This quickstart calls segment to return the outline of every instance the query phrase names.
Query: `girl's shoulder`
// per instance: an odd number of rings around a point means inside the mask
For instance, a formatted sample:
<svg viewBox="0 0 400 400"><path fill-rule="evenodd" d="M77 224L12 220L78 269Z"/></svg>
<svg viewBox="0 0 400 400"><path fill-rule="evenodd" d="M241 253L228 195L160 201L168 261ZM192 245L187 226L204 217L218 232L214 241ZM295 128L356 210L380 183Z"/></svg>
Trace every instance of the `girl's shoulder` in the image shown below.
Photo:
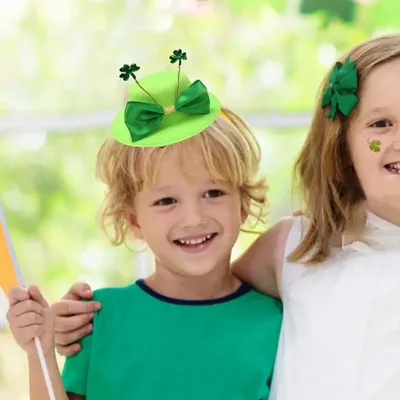
<svg viewBox="0 0 400 400"><path fill-rule="evenodd" d="M285 245L288 235L292 228L297 222L302 217L288 216L289 217L284 217L280 219L267 230L263 235L264 237L264 241L272 241L277 244Z"/></svg>
<svg viewBox="0 0 400 400"><path fill-rule="evenodd" d="M284 259L287 238L293 226L297 221L297 217L286 217L281 219L274 224L261 235L257 239L233 265L233 271L239 278L248 283L259 291L274 297L280 297L280 285L282 264Z"/></svg>
<svg viewBox="0 0 400 400"><path fill-rule="evenodd" d="M279 291L281 293L282 272L285 259L288 253L288 248L292 247L293 237L293 233L297 233L304 217L305 216L289 216L280 219L263 234L264 238L263 240L265 247L271 249L272 255L271 259Z"/></svg>
<svg viewBox="0 0 400 400"><path fill-rule="evenodd" d="M310 224L308 217L304 215L297 215L283 218L276 223L275 232L276 239L275 239L280 246L280 249L283 257L287 253L292 251L291 247L297 247L300 242L308 231Z"/></svg>
<svg viewBox="0 0 400 400"><path fill-rule="evenodd" d="M309 224L307 217L303 215L298 215L294 216L283 217L274 224L264 233L260 239L263 247L268 248L272 251L272 255L271 259L273 260L275 267L279 268L282 266L285 256L292 246L297 246L300 240L302 239L308 228Z"/></svg>

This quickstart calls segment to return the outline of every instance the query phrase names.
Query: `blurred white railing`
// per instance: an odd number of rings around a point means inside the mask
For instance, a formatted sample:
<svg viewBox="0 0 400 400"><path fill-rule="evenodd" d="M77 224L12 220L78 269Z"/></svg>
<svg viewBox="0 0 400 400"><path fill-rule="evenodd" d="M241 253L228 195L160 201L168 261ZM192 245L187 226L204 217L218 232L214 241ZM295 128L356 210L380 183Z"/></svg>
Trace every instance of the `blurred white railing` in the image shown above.
<svg viewBox="0 0 400 400"><path fill-rule="evenodd" d="M110 125L114 117L118 113L114 110L105 110L101 111L82 114L37 117L17 116L10 116L0 117L0 134L28 133L32 132L36 133L40 132L51 133L70 133L83 132L88 129L107 129ZM306 127L310 122L311 116L309 113L297 113L245 114L244 112L243 117L250 126L257 127L284 128Z"/></svg>

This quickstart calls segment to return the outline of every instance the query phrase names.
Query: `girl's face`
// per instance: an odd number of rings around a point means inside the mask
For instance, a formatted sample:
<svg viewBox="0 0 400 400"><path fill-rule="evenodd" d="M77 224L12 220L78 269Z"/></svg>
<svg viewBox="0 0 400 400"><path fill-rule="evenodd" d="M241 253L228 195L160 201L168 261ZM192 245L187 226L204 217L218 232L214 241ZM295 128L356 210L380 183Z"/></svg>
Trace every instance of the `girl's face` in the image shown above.
<svg viewBox="0 0 400 400"><path fill-rule="evenodd" d="M370 72L365 81L361 92L358 113L350 124L348 131L348 140L352 162L365 194L368 208L378 215L390 221L400 224L400 78L400 58L376 67ZM374 141L380 141L380 151L376 152L372 151L368 145Z"/></svg>

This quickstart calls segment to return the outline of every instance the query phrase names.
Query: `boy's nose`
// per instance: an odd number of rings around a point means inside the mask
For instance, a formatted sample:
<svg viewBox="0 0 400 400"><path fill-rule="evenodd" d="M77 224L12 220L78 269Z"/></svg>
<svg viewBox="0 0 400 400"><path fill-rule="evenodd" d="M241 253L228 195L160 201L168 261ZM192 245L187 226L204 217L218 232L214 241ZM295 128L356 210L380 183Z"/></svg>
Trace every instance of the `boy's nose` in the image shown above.
<svg viewBox="0 0 400 400"><path fill-rule="evenodd" d="M197 227L201 225L204 225L204 218L201 205L199 204L194 204L185 208L184 215L182 219L181 227L184 228Z"/></svg>

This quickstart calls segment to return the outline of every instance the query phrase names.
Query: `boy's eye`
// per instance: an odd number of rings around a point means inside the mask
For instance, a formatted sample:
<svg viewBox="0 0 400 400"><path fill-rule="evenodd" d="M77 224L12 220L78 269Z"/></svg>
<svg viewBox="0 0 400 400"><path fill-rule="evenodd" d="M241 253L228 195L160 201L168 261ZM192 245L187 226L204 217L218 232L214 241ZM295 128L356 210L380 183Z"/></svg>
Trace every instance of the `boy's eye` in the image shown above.
<svg viewBox="0 0 400 400"><path fill-rule="evenodd" d="M154 203L155 206L166 206L171 205L177 202L176 201L176 200L170 197L165 197L167 198L163 198Z"/></svg>
<svg viewBox="0 0 400 400"><path fill-rule="evenodd" d="M392 123L390 121L386 120L380 120L371 124L370 127L377 128L386 128L392 126Z"/></svg>
<svg viewBox="0 0 400 400"><path fill-rule="evenodd" d="M210 190L205 193L204 197L209 198L214 198L219 197L224 195L224 194L221 190L215 189L211 190Z"/></svg>

